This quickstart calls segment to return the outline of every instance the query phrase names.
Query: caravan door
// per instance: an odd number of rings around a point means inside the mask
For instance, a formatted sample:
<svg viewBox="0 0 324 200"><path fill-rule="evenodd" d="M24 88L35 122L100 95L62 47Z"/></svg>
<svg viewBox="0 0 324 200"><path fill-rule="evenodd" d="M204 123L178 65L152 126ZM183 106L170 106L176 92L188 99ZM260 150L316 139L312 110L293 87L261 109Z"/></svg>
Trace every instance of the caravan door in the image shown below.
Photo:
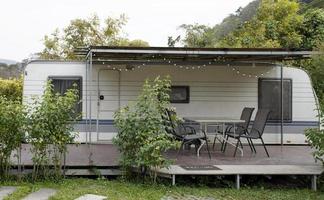
<svg viewBox="0 0 324 200"><path fill-rule="evenodd" d="M115 70L109 69L99 69L97 78L98 78L97 93L98 97L97 100L97 109L96 132L96 136L95 140L98 142L111 142L112 138L116 135L116 130L113 124L113 117L114 113L120 106L120 72Z"/></svg>

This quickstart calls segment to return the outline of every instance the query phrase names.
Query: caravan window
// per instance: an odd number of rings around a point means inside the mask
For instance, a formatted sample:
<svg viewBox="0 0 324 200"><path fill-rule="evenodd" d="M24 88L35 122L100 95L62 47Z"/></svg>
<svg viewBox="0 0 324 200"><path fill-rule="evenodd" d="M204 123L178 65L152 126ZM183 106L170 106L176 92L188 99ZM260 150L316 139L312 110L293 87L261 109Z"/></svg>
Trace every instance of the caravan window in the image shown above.
<svg viewBox="0 0 324 200"><path fill-rule="evenodd" d="M189 86L171 86L170 97L170 102L173 103L189 103L190 97L190 93Z"/></svg>
<svg viewBox="0 0 324 200"><path fill-rule="evenodd" d="M281 106L281 83L280 79L279 79L260 78L258 84L258 108L260 109L261 108L270 109L271 113L270 112L269 120L273 122L280 122L281 120L281 114L280 110ZM292 80L290 79L283 79L283 118L285 122L290 122L292 119Z"/></svg>
<svg viewBox="0 0 324 200"><path fill-rule="evenodd" d="M82 97L82 78L80 77L49 77L49 80L51 80L54 87L54 89L55 93L59 93L63 95L68 89L72 88L75 83L79 92L79 101ZM76 107L77 113L81 113L82 111L82 105L80 102Z"/></svg>

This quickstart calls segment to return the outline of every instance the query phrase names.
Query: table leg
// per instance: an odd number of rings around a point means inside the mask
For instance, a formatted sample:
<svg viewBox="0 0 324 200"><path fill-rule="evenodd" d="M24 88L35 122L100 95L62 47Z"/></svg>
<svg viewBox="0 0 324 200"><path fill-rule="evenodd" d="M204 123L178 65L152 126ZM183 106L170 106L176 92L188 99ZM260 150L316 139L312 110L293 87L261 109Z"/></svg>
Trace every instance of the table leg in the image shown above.
<svg viewBox="0 0 324 200"><path fill-rule="evenodd" d="M197 157L199 157L201 148L202 148L206 141L205 140L201 140L200 138L201 144L197 150Z"/></svg>

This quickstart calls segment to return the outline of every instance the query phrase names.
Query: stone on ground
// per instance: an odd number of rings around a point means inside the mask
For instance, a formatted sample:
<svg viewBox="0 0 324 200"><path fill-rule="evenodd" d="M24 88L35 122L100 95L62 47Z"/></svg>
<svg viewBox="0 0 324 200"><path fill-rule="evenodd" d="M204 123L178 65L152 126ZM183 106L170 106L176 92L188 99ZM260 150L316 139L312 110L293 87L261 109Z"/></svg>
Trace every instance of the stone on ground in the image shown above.
<svg viewBox="0 0 324 200"><path fill-rule="evenodd" d="M92 194L86 194L74 200L107 200L107 197L103 196L96 195Z"/></svg>
<svg viewBox="0 0 324 200"><path fill-rule="evenodd" d="M17 188L15 187L7 186L3 186L5 187L1 187L0 190L0 200L4 199L5 197L13 193Z"/></svg>
<svg viewBox="0 0 324 200"><path fill-rule="evenodd" d="M24 198L22 199L25 200L48 200L51 196L55 195L56 191L57 190L47 188L43 188L35 192L31 193Z"/></svg>

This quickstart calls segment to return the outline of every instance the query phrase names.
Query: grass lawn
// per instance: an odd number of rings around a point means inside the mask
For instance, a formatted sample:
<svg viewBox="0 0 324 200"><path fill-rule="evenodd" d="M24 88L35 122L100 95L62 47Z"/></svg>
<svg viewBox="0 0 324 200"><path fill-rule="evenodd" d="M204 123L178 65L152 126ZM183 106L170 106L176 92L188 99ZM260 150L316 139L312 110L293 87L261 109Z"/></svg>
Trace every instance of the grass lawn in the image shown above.
<svg viewBox="0 0 324 200"><path fill-rule="evenodd" d="M125 182L121 180L100 180L75 178L73 179L66 179L57 183L51 182L38 182L33 184L26 182L16 183L18 182L4 182L0 183L3 186L18 186L18 190L7 198L5 199L15 200L19 199L32 192L44 187L54 188L58 190L57 194L50 199L74 199L84 194L90 193L107 196L109 200L157 200L166 195L175 195L180 196L184 194L188 194L203 197L214 197L215 199L244 200L251 200L255 199L258 200L283 199L287 200L292 199L292 200L303 199L324 199L324 193L316 192L306 189L264 189L260 186L255 188L243 188L240 190L225 188L214 188L201 186L199 187L177 186L173 187L169 185L159 184L144 184L128 182Z"/></svg>

